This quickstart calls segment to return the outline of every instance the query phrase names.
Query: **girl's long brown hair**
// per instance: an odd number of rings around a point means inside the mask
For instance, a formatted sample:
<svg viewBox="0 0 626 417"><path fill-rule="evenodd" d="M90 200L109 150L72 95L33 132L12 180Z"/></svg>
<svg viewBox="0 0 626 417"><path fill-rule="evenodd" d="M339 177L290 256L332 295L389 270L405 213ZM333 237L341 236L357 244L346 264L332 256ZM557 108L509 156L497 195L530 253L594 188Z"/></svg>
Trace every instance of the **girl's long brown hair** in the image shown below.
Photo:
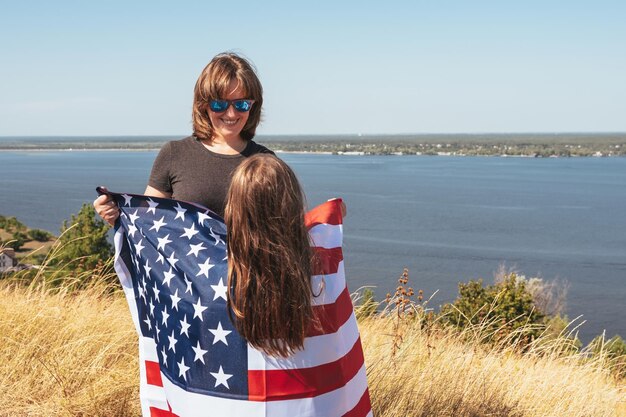
<svg viewBox="0 0 626 417"><path fill-rule="evenodd" d="M311 324L313 313L311 303L311 248L304 220L304 197L296 176L286 163L271 155L257 154L245 160L234 173L228 194L225 216L228 234L228 276L229 288L228 303L232 311L231 316L238 331L251 345L273 356L286 356L303 347L307 328Z"/></svg>

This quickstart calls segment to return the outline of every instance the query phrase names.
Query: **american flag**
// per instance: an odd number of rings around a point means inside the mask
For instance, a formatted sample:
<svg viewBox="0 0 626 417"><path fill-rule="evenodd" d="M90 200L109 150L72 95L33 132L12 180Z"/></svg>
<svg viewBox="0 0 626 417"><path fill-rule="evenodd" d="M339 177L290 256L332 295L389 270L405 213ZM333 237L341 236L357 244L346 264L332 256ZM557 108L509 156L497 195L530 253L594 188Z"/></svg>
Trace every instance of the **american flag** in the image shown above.
<svg viewBox="0 0 626 417"><path fill-rule="evenodd" d="M239 335L229 318L226 305L227 281L226 228L222 218L203 207L180 201L130 194L108 193L117 201L121 214L115 228L115 268L124 290L139 338L140 396L143 416L159 417L216 416L264 416L289 417L338 416L357 417L372 416L363 353L352 303L345 279L342 250L342 220L339 199L327 202L306 213L306 223L319 261L310 282L315 295L312 300L314 311L322 326L312 326L306 337L303 349L286 358L271 357L252 347Z"/></svg>

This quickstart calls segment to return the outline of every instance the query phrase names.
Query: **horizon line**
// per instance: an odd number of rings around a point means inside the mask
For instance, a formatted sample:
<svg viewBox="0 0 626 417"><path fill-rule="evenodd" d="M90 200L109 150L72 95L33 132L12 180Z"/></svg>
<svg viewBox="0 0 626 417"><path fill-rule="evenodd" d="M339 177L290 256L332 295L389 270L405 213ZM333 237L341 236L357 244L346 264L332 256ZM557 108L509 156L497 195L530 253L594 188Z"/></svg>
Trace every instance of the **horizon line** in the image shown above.
<svg viewBox="0 0 626 417"><path fill-rule="evenodd" d="M626 131L530 131L526 132L512 131L507 132L501 131L499 132L431 132L409 133L297 133L263 133L255 135L255 137L267 137L272 136L277 137L294 136L298 137L309 136L321 137L328 136L352 136L362 137L383 136L425 136L429 135L438 136L461 135L469 136L484 135L582 135L586 134L607 135L626 135ZM78 134L64 135L56 134L54 135L0 135L0 138L99 138L132 137L144 138L153 137L183 137L192 136L189 134L104 134L100 135L82 134Z"/></svg>

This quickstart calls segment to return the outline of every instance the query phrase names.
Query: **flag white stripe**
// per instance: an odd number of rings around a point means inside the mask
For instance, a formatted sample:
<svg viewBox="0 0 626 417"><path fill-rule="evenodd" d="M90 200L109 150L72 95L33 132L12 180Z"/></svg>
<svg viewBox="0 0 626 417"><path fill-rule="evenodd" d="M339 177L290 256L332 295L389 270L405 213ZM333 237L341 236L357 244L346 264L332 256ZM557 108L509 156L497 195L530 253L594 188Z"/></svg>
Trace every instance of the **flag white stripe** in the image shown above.
<svg viewBox="0 0 626 417"><path fill-rule="evenodd" d="M144 359L150 361L159 362L157 351L157 347L156 343L153 338L145 337L140 337L140 344L143 348L142 351L144 355Z"/></svg>
<svg viewBox="0 0 626 417"><path fill-rule="evenodd" d="M319 224L309 229L309 235L312 241L312 246L326 248L328 249L342 246L342 225Z"/></svg>
<svg viewBox="0 0 626 417"><path fill-rule="evenodd" d="M339 263L337 273L325 275L315 275L311 277L311 286L313 294L311 301L312 305L322 305L334 303L344 290L346 286L344 264L343 260Z"/></svg>
<svg viewBox="0 0 626 417"><path fill-rule="evenodd" d="M132 276L126 267L125 263L121 260L120 255L123 244L125 238L125 234L121 228L116 231L114 236L115 256L114 268L117 274L124 289L129 288L132 290Z"/></svg>
<svg viewBox="0 0 626 417"><path fill-rule="evenodd" d="M154 385L148 384L146 372L146 360L156 362L158 361L155 342L152 339L140 336L139 339L139 357L140 379L140 398L142 409L142 413L144 417L150 417L149 407L155 407L161 409L168 409L166 393L162 387ZM165 378L161 374L162 379Z"/></svg>
<svg viewBox="0 0 626 417"><path fill-rule="evenodd" d="M331 392L314 397L280 401L261 402L240 400L221 397L214 397L186 391L174 384L164 377L164 387L173 413L187 417L205 417L210 410L211 415L220 416L254 416L263 417L267 416L278 417L317 417L321 416L330 417L339 417L354 408L367 388L365 364L359 371L346 385Z"/></svg>
<svg viewBox="0 0 626 417"><path fill-rule="evenodd" d="M354 312L351 317L334 333L306 338L304 342L304 350L298 351L288 358L272 357L265 354L255 349L248 345L248 370L279 370L308 368L318 366L338 360L344 357L353 347L359 337L359 333Z"/></svg>

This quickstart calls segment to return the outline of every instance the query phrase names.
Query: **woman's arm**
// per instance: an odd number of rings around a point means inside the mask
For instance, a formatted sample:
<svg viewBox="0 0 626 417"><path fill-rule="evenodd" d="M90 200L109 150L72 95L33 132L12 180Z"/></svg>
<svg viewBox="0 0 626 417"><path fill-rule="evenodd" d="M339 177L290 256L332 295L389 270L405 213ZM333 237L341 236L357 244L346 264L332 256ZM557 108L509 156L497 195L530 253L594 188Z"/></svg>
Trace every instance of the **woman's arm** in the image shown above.
<svg viewBox="0 0 626 417"><path fill-rule="evenodd" d="M172 193L166 193L148 185L144 193L147 196L163 198L170 198L172 197Z"/></svg>

